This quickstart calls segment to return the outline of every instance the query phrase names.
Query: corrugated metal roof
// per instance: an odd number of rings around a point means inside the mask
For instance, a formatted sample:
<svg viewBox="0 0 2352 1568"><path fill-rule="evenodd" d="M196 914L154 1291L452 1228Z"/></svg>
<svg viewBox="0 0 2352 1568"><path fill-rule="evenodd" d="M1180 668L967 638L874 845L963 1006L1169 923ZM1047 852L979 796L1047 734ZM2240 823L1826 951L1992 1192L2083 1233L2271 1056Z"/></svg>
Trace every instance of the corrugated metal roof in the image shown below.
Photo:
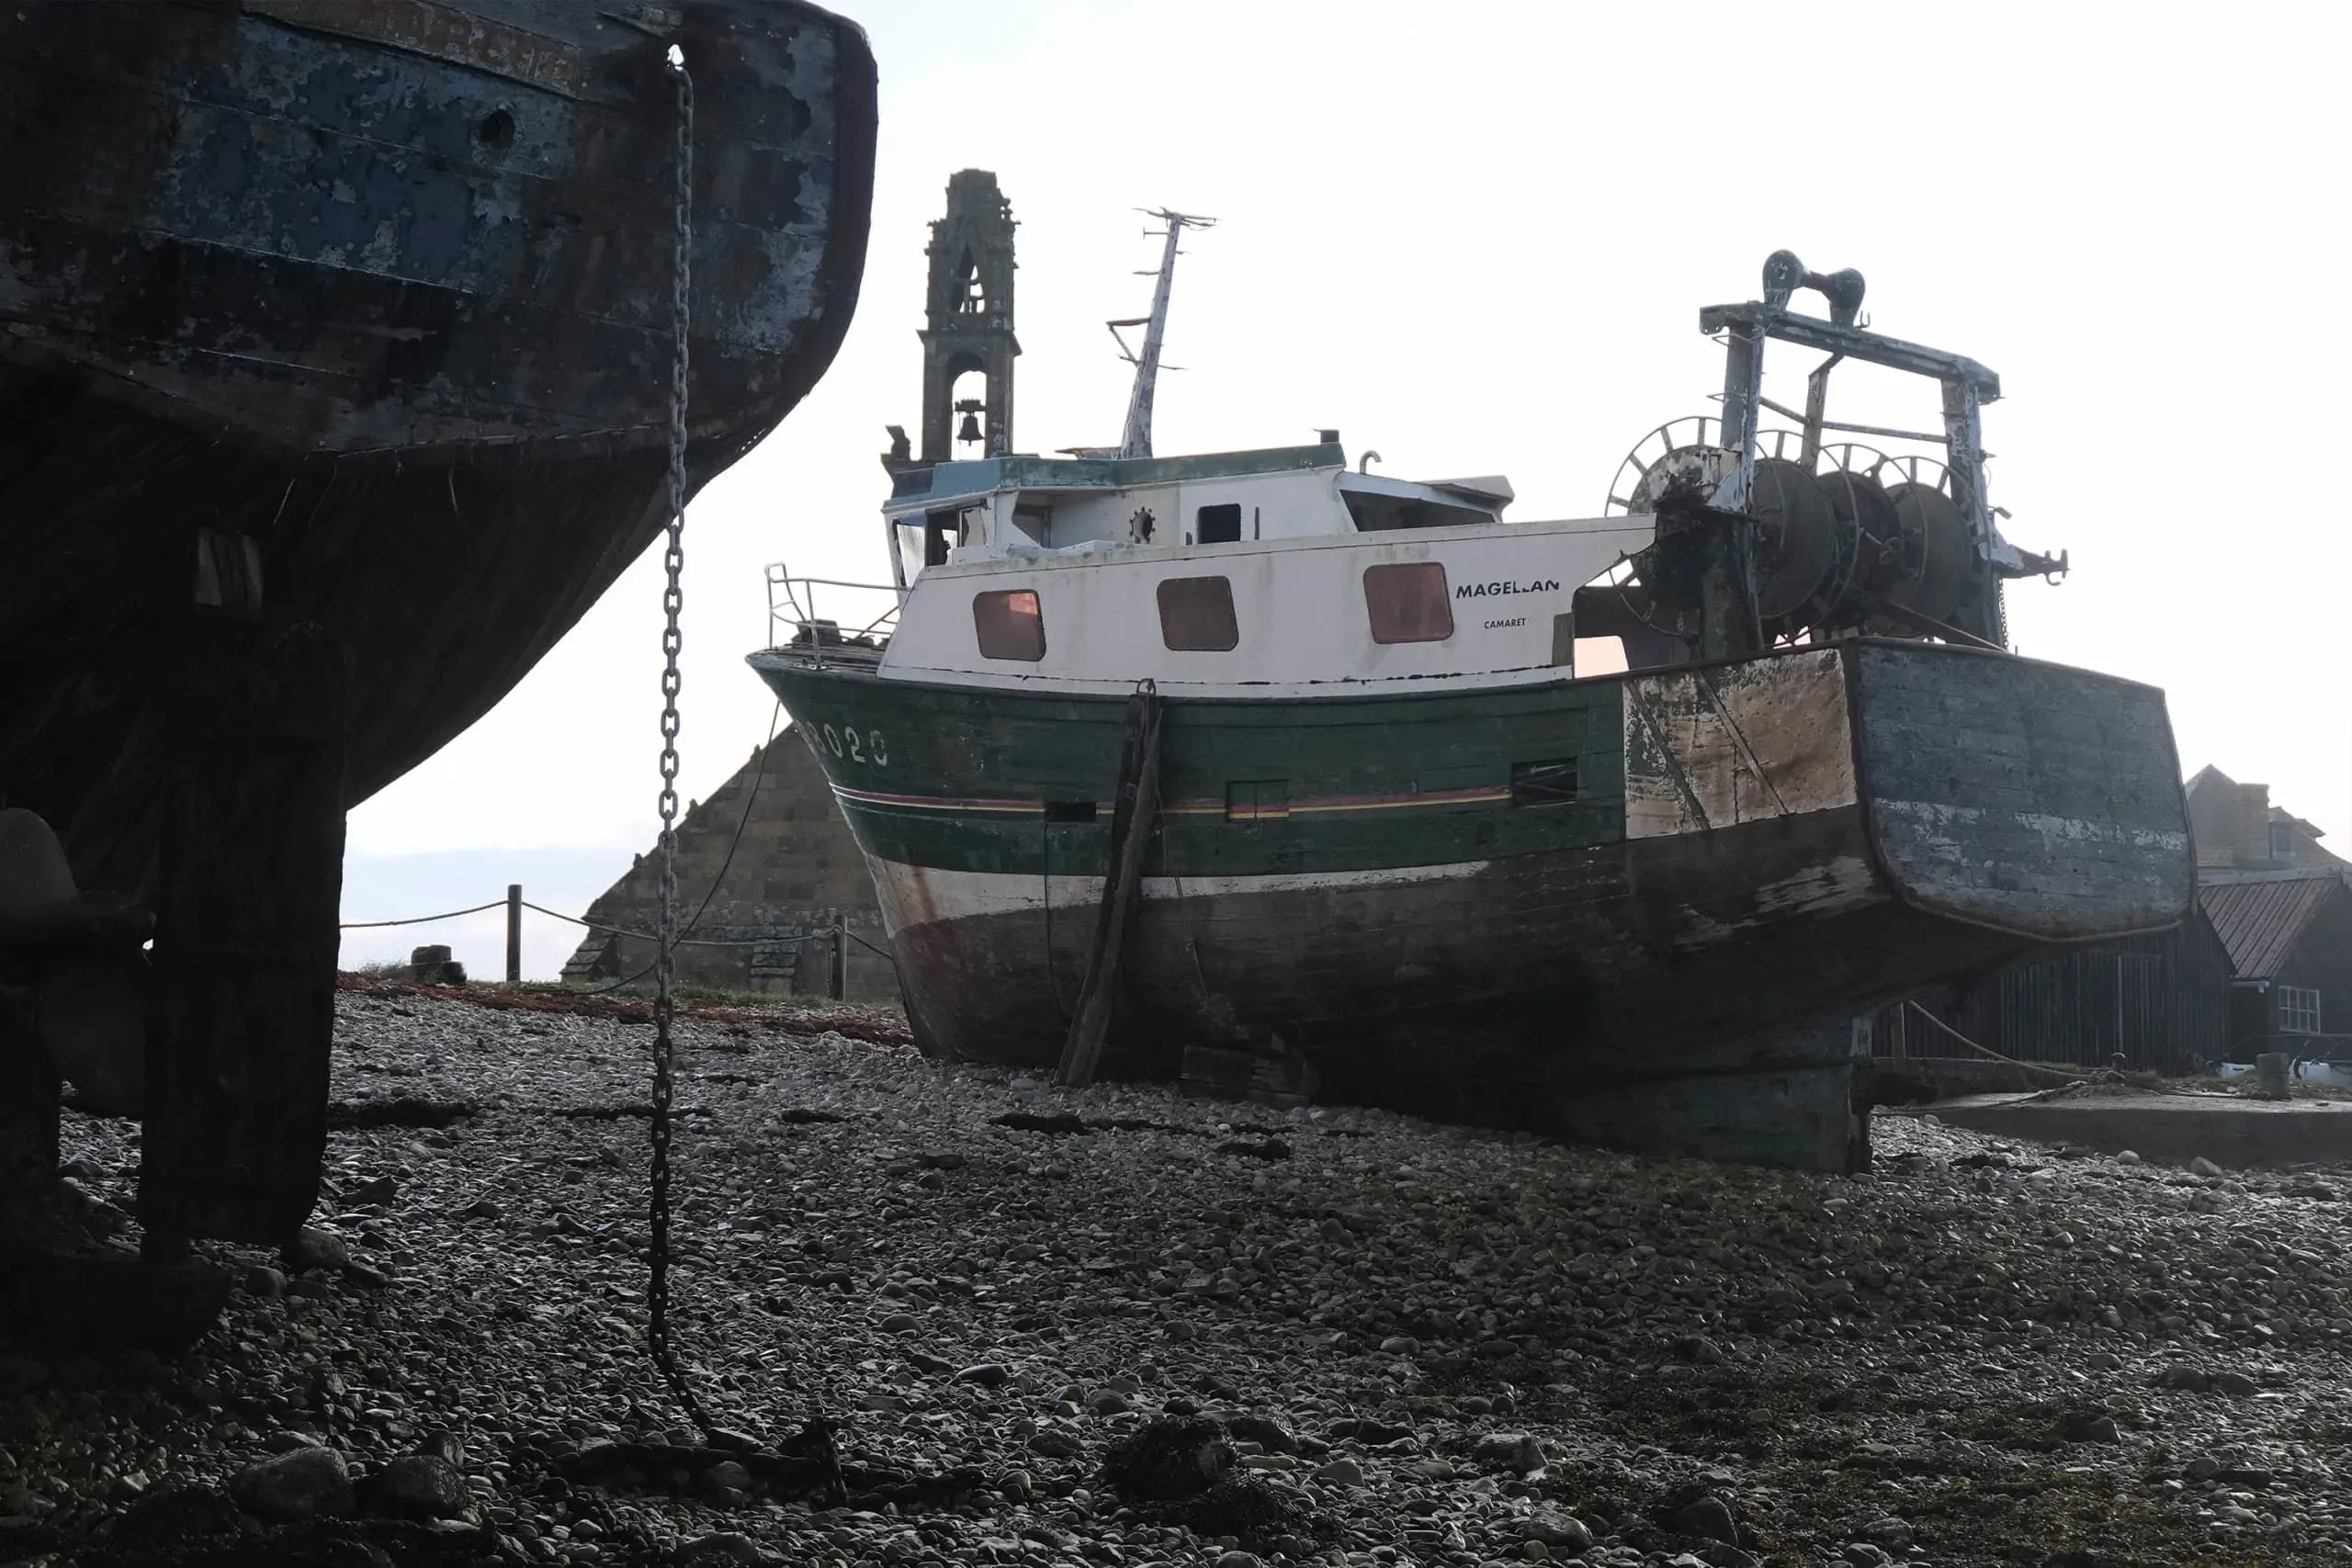
<svg viewBox="0 0 2352 1568"><path fill-rule="evenodd" d="M2242 979L2269 979L2276 976L2313 917L2331 896L2346 887L2345 873L2325 867L2270 872L2200 871L2199 901L2227 950L2235 977Z"/></svg>

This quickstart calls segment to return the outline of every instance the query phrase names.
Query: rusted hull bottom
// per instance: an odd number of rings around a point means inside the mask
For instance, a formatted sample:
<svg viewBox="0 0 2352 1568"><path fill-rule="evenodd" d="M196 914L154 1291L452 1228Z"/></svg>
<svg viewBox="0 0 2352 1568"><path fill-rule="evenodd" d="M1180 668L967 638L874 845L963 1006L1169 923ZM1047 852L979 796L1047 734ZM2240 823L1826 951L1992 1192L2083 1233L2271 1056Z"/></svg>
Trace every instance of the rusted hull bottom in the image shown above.
<svg viewBox="0 0 2352 1568"><path fill-rule="evenodd" d="M1831 1169L1857 1163L1849 1104L1850 1016L1951 976L2016 957L2025 942L1915 912L1895 901L1871 869L1856 812L1825 811L1685 836L1359 876L1147 881L1102 1067L1107 1075L1172 1079L1188 1044L1303 1052L1317 1065L1324 1100L1386 1105L1451 1120L1563 1132L1624 1145ZM931 1054L1046 1068L1056 1061L1084 964L1100 879L1069 878L1046 907L1038 878L943 873L875 863L917 1038Z"/></svg>

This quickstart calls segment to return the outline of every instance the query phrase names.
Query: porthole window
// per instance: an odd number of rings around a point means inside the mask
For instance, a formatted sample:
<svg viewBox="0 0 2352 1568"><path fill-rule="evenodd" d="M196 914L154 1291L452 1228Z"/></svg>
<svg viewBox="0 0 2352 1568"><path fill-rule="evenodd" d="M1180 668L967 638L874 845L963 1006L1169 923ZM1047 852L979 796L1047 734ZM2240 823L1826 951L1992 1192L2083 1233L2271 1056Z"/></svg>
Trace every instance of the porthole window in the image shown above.
<svg viewBox="0 0 2352 1568"><path fill-rule="evenodd" d="M974 595L973 609L979 652L987 659L1035 662L1042 659L1046 647L1039 596L1034 590L985 592Z"/></svg>
<svg viewBox="0 0 2352 1568"><path fill-rule="evenodd" d="M1170 650L1223 651L1236 648L1238 638L1236 611L1228 578L1220 575L1164 579L1157 585L1158 604L1164 646Z"/></svg>
<svg viewBox="0 0 2352 1568"><path fill-rule="evenodd" d="M1444 568L1438 562L1374 564L1364 570L1363 580L1373 639L1378 645L1441 641L1453 636L1453 623Z"/></svg>

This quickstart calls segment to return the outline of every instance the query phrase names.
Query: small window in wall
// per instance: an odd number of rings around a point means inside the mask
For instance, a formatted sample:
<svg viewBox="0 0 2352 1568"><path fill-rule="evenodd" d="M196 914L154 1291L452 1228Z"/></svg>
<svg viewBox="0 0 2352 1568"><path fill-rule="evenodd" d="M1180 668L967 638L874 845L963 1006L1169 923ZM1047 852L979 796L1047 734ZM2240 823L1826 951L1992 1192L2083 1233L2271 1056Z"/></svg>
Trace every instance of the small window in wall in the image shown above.
<svg viewBox="0 0 2352 1568"><path fill-rule="evenodd" d="M1446 640L1453 634L1453 623L1445 572L1441 562L1376 564L1364 570L1363 581L1373 639L1381 645Z"/></svg>
<svg viewBox="0 0 2352 1568"><path fill-rule="evenodd" d="M1577 760L1570 758L1513 763L1510 780L1510 796L1513 806L1535 806L1568 802L1577 799L1578 784Z"/></svg>
<svg viewBox="0 0 2352 1568"><path fill-rule="evenodd" d="M982 592L974 596L973 608L979 651L984 658L1034 662L1042 659L1046 647L1039 597L1035 591Z"/></svg>
<svg viewBox="0 0 2352 1568"><path fill-rule="evenodd" d="M2292 859L2294 852L2293 829L2291 824L2275 821L2268 824L2269 857L2278 860Z"/></svg>
<svg viewBox="0 0 2352 1568"><path fill-rule="evenodd" d="M1196 513L1196 541L1201 544L1238 542L1241 539L1242 508L1238 502L1200 506Z"/></svg>
<svg viewBox="0 0 2352 1568"><path fill-rule="evenodd" d="M1238 622L1228 578L1220 575L1166 579L1157 584L1158 603L1164 646L1170 650L1226 651L1238 646Z"/></svg>
<svg viewBox="0 0 2352 1568"><path fill-rule="evenodd" d="M1289 814L1287 782L1283 780L1234 781L1228 784L1227 818L1227 821L1260 821L1286 819Z"/></svg>
<svg viewBox="0 0 2352 1568"><path fill-rule="evenodd" d="M2281 1032L2316 1034L2322 1032L2321 992L2315 989L2280 986L2278 989L2278 1028Z"/></svg>

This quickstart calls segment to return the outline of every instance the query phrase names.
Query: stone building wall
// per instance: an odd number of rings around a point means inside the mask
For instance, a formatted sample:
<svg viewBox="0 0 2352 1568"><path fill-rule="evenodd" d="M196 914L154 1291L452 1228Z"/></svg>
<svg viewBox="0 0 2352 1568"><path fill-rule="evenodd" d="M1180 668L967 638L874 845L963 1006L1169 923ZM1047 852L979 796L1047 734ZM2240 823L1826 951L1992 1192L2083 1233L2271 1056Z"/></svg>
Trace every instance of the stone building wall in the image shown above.
<svg viewBox="0 0 2352 1568"><path fill-rule="evenodd" d="M2244 870L2274 870L2342 867L2346 863L2319 843L2321 829L2271 803L2267 784L2238 782L2209 765L2188 781L2187 793L2190 831L2199 868Z"/></svg>
<svg viewBox="0 0 2352 1568"><path fill-rule="evenodd" d="M832 995L838 922L873 946L849 942L846 995L854 1001L896 1001L896 969L880 952L888 948L867 868L819 767L797 731L787 728L741 768L716 795L691 807L679 822L676 860L680 920L685 921L708 895L708 905L678 952L677 975L684 982L745 991L822 997ZM587 920L650 934L658 919L657 860L650 848L586 912ZM643 938L591 931L563 970L566 980L595 982L634 976L651 965L654 943Z"/></svg>

